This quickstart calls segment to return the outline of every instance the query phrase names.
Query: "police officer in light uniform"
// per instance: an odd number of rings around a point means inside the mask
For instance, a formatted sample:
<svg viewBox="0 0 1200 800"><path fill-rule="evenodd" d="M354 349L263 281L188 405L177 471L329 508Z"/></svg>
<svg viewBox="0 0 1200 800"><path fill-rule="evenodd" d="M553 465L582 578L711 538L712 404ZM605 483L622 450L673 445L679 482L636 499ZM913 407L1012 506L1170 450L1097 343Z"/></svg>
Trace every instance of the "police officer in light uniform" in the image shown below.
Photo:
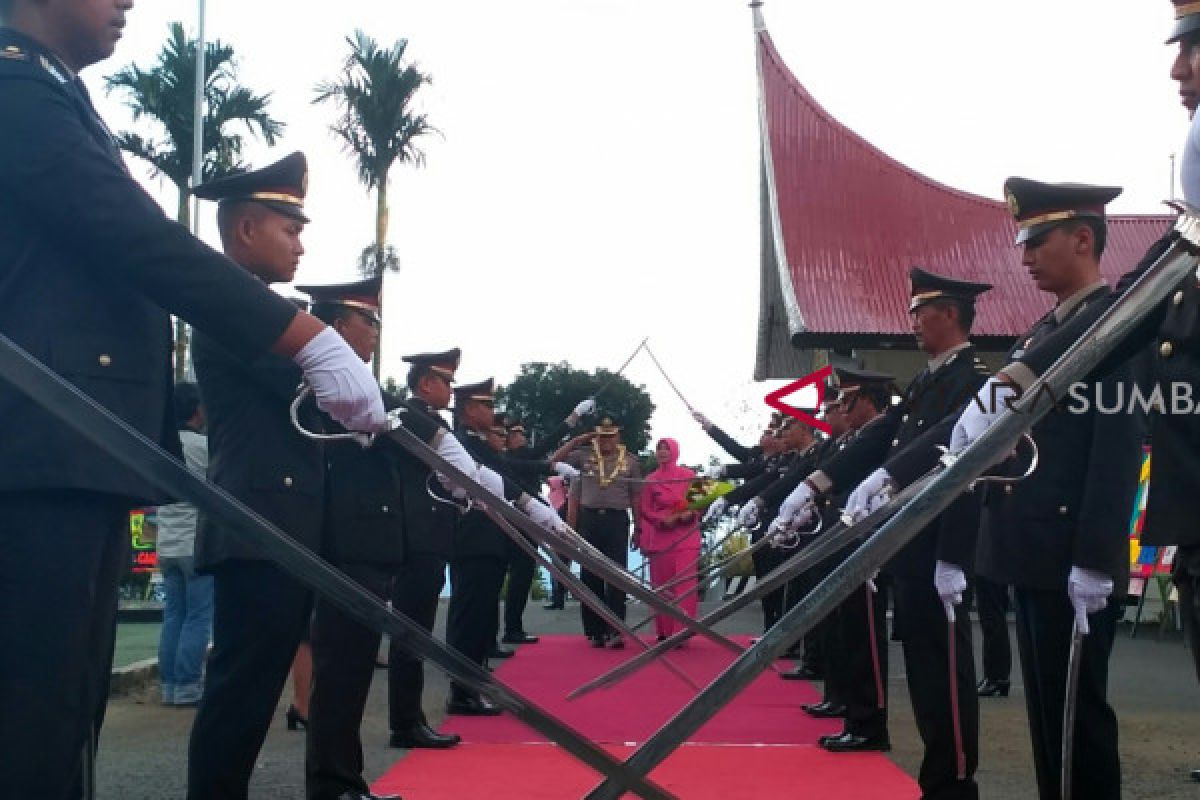
<svg viewBox="0 0 1200 800"><path fill-rule="evenodd" d="M3 0L0 9L0 245L0 331L145 436L178 454L178 439L171 418L171 340L169 314L178 314L234 351L250 356L271 350L299 364L319 388L324 408L360 427L382 425L383 411L367 371L338 336L172 222L129 174L111 134L93 106L78 72L112 54L131 3L46 3L39 0ZM17 389L0 381L0 587L0 641L23 645L0 649L0 784L13 796L55 798L80 795L91 778L83 774L85 746L90 756L108 695L119 576L127 558L129 508L172 500L47 414ZM44 587L54 585L58 602L44 603Z"/></svg>

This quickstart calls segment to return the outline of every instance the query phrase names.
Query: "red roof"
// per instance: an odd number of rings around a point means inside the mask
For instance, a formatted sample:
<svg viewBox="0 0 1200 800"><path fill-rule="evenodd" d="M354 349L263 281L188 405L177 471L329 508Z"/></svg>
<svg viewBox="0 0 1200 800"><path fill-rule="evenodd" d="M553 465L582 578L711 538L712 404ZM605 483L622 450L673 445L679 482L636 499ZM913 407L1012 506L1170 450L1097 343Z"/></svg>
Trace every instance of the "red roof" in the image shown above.
<svg viewBox="0 0 1200 800"><path fill-rule="evenodd" d="M767 364L789 356L764 351L787 340L795 348L912 346L908 300L908 270L917 265L953 277L992 284L996 287L979 300L973 338L985 347L1001 349L1049 309L1049 298L1035 287L1020 262L1020 250L1013 246L1015 225L1004 203L947 187L897 162L833 118L810 95L785 65L766 30L758 31L763 119L768 139L764 144L764 177L771 172L764 193L764 286L758 374L788 372ZM1170 225L1172 216L1109 216L1108 244L1101 264L1110 282L1129 269ZM787 339L768 328L787 323ZM787 282L791 283L795 303L789 302Z"/></svg>

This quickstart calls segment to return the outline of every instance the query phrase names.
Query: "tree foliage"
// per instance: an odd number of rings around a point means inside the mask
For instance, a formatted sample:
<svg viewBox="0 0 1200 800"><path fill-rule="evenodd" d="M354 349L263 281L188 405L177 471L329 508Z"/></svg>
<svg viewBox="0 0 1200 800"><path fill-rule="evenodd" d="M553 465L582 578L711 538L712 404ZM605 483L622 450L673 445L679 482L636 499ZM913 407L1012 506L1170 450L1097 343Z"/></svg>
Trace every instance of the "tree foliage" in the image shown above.
<svg viewBox="0 0 1200 800"><path fill-rule="evenodd" d="M603 369L592 372L576 369L565 362L554 364L533 362L523 364L517 377L509 384L497 390L497 407L517 415L538 435L546 435L555 430L581 400L601 392L597 398L598 414L610 414L622 427L621 440L634 452L641 453L647 449L649 442L649 420L656 407L643 387Z"/></svg>

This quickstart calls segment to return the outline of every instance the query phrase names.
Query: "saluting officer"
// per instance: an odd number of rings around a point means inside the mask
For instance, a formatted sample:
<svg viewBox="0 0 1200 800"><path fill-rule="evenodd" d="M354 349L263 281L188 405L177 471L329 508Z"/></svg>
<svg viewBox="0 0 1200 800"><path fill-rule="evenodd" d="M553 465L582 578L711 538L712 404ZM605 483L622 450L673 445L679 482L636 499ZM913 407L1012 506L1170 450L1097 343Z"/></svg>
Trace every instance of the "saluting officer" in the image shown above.
<svg viewBox="0 0 1200 800"><path fill-rule="evenodd" d="M1148 496L1143 541L1147 545L1179 545L1174 578L1180 593L1180 607L1190 639L1197 675L1200 679L1200 528L1195 522L1200 512L1200 418L1192 413L1173 413L1165 407L1149 417L1154 454L1151 464L1153 490ZM1152 387L1168 398L1174 386L1195 386L1200 380L1200 281L1189 275L1121 344L1092 375L1097 375L1150 347ZM1200 5L1189 0L1173 0L1175 23L1168 44L1178 44L1178 53L1169 74L1179 85L1182 101L1192 120L1184 152L1181 174L1184 196L1189 204L1200 207L1200 120L1195 113L1200 102ZM1135 269L1121 278L1114 292L1096 301L1048 337L1029 348L995 377L996 387L988 386L989 395L996 390L1023 390L1030 386L1153 264L1175 238L1171 233L1154 245ZM962 448L974 441L1003 410L994 404L981 407L968 405L953 433L954 448ZM1192 779L1200 782L1200 770L1192 770Z"/></svg>
<svg viewBox="0 0 1200 800"><path fill-rule="evenodd" d="M884 567L894 580L894 634L902 641L910 696L925 751L918 780L925 796L971 799L979 795L973 776L978 761L978 711L969 614L958 613L948 628L946 607L960 602L966 583L965 573L972 569L979 508L973 496L964 496L919 534ZM910 311L919 346L929 357L928 366L909 385L900 404L890 407L881 420L864 428L853 443L802 483L785 502L780 519L792 518L792 524L806 524L813 498L865 483L876 495L886 484L887 475L877 466L945 417L955 414L985 380L988 370L977 357L968 337L974 319L976 298L991 286L953 279L916 268L910 271L911 291ZM826 749L837 751L890 748L890 742L847 734L822 744ZM956 690L958 717L953 712L952 689Z"/></svg>
<svg viewBox="0 0 1200 800"><path fill-rule="evenodd" d="M444 492L427 467L415 459L398 459L405 512L405 559L394 575L391 598L393 608L432 632L451 554L458 513L448 493ZM422 707L424 680L423 660L414 656L393 640L389 652L389 706L390 746L402 748L445 748L456 744L462 739L456 734L441 734L429 726ZM453 392L453 381L461 356L459 347L447 351L414 354L402 357L410 366L406 382L410 392L409 405L425 412L446 427L439 412L449 408Z"/></svg>
<svg viewBox="0 0 1200 800"><path fill-rule="evenodd" d="M594 430L594 436L589 444L570 453L565 460L582 473L572 482L568 502L568 520L571 527L619 568L627 569L631 510L636 533L640 495L641 470L636 457L628 452L619 439L620 427L611 415L602 414ZM595 612L583 604L581 610L584 632L593 647L624 648L624 641L617 632ZM626 612L626 596L624 591L605 582L602 577L584 568L580 575L582 582L620 618L624 620Z"/></svg>
<svg viewBox="0 0 1200 800"><path fill-rule="evenodd" d="M0 240L0 331L149 439L178 454L177 433L168 414L172 406L170 314L176 314L247 358L271 351L307 370L327 411L362 428L383 425L383 410L364 367L337 335L171 221L130 175L114 140L92 104L78 72L112 55L131 1L48 3L38 0L2 0L0 10ZM173 500L59 422L7 382L0 382L0 535L5 551L0 573L0 642L22 644L0 648L0 782L11 796L60 798L82 794L85 744L91 752L108 696L119 577L127 559L129 509ZM58 602L43 602L44 587L54 585Z"/></svg>
<svg viewBox="0 0 1200 800"><path fill-rule="evenodd" d="M214 572L214 634L205 691L193 727L189 749L189 798L245 797L256 760L299 642L307 632L312 608L312 592L271 563L218 520L202 516L196 540L196 568ZM302 374L287 360L270 354L251 359L199 331L194 338L195 372L209 414L210 478L299 543L318 553L322 543L325 490L325 468L321 446L300 435L291 424L288 411ZM265 168L209 182L195 189L199 198L218 200L218 226L225 252L263 283L290 282L303 249L299 237L307 221L303 208L308 172L303 154L295 153ZM300 417L310 429L321 430L322 422L313 403L304 403ZM330 327L326 330L344 347L344 339Z"/></svg>

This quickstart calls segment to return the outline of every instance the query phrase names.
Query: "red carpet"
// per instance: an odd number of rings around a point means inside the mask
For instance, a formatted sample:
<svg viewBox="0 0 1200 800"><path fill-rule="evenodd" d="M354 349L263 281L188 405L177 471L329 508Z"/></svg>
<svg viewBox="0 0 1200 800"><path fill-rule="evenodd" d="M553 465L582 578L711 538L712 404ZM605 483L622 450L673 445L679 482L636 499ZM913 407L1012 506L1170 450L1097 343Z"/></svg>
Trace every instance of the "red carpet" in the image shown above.
<svg viewBox="0 0 1200 800"><path fill-rule="evenodd" d="M683 800L737 800L766 796L797 798L847 797L862 800L909 800L920 795L914 782L882 754L829 754L814 744L819 735L840 730L840 721L814 720L801 712L798 705L819 699L816 689L808 682L787 682L768 672L754 683L651 775ZM485 796L492 800L566 800L581 796L599 780L596 774L508 715L489 718L449 717L443 728L462 734L465 744L448 751L414 751L391 768L372 788L376 793L399 793L407 800L464 800ZM696 694L666 668L652 665L619 684L568 703L564 698L572 689L630 657L636 650L593 650L581 636L545 636L539 644L521 647L517 656L504 662L497 673L506 683L624 759ZM709 642L694 639L671 659L702 687L731 662L734 655Z"/></svg>

